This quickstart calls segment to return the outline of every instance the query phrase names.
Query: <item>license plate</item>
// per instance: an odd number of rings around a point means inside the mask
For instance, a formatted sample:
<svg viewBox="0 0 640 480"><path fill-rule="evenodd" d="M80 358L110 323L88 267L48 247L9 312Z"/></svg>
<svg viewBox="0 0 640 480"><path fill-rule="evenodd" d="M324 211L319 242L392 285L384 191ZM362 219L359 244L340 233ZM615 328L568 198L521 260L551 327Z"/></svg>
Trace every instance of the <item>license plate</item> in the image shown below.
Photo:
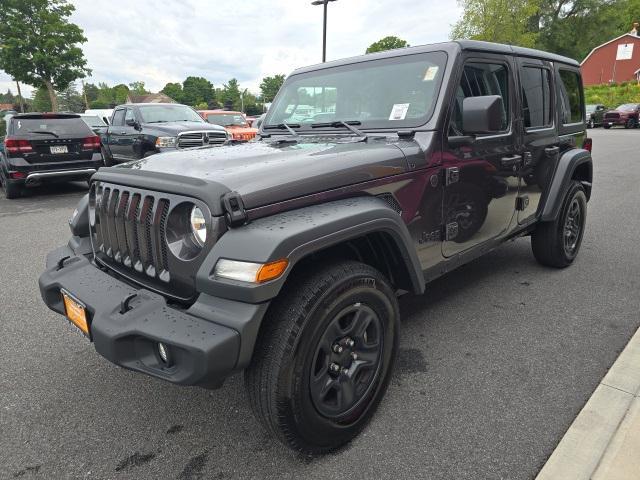
<svg viewBox="0 0 640 480"><path fill-rule="evenodd" d="M82 303L77 300L68 292L64 290L61 290L65 308L65 312L68 320L81 330L85 335L89 336L89 330L86 313L86 308Z"/></svg>
<svg viewBox="0 0 640 480"><path fill-rule="evenodd" d="M51 146L50 148L50 152L53 154L59 154L68 153L68 147L65 145L61 146Z"/></svg>

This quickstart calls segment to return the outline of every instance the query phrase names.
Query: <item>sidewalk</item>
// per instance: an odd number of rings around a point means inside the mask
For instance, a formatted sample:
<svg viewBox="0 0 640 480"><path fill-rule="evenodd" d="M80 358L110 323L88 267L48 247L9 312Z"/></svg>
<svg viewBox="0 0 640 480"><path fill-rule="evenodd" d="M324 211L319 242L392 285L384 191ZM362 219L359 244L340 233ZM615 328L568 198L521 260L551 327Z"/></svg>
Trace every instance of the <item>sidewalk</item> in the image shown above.
<svg viewBox="0 0 640 480"><path fill-rule="evenodd" d="M640 480L640 328L634 335L565 434L535 480Z"/></svg>

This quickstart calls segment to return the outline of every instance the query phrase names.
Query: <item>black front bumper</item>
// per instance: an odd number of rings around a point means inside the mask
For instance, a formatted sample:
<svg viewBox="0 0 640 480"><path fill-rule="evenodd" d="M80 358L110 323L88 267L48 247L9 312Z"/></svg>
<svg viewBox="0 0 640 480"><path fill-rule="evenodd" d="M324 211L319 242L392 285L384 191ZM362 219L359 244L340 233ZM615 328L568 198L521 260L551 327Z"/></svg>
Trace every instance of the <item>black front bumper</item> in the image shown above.
<svg viewBox="0 0 640 480"><path fill-rule="evenodd" d="M64 289L85 305L90 326L90 338L99 354L117 365L178 384L187 385L197 385L209 388L218 387L237 365L240 351L240 335L238 331L215 322L216 308L198 309L213 318L203 318L167 304L163 296L144 289L139 289L99 269L83 255L77 255L68 247L62 247L50 253L47 259L47 270L40 276L39 283L42 297L47 306L58 313L65 315L63 302L60 290ZM169 347L171 361L168 366L160 358L158 351L158 341ZM132 298L126 306L122 303L128 298Z"/></svg>

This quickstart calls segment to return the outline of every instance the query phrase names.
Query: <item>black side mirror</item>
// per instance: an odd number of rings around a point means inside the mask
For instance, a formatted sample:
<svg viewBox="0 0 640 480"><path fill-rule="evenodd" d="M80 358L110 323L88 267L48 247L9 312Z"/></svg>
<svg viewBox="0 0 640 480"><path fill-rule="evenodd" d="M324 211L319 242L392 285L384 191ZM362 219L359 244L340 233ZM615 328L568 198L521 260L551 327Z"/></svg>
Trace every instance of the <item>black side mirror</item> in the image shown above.
<svg viewBox="0 0 640 480"><path fill-rule="evenodd" d="M134 119L127 119L126 121L126 125L129 126L136 128L138 128L138 122Z"/></svg>
<svg viewBox="0 0 640 480"><path fill-rule="evenodd" d="M502 97L498 95L468 97L463 100L462 122L463 132L468 135L497 133L501 131L503 127L503 114L504 110Z"/></svg>

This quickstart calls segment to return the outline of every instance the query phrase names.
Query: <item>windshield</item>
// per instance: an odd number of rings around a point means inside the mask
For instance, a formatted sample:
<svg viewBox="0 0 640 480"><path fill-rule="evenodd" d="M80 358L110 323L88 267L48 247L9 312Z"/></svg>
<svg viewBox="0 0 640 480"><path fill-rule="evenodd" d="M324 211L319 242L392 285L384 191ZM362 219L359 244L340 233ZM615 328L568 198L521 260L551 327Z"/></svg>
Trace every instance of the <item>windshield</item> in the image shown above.
<svg viewBox="0 0 640 480"><path fill-rule="evenodd" d="M12 130L14 135L24 135L36 132L43 132L43 135L52 133L59 136L74 135L85 136L91 133L86 124L79 117L71 117L69 118L13 118Z"/></svg>
<svg viewBox="0 0 640 480"><path fill-rule="evenodd" d="M291 76L282 88L265 119L265 126L275 126L284 123L299 124L303 129L310 128L312 123L341 121L360 122L361 128L380 128L417 127L427 122L432 114L444 71L447 57L443 51L369 61L314 71Z"/></svg>
<svg viewBox="0 0 640 480"><path fill-rule="evenodd" d="M239 114L208 114L207 117L207 121L210 123L223 126L237 126L248 127L248 124L243 116Z"/></svg>
<svg viewBox="0 0 640 480"><path fill-rule="evenodd" d="M593 113L595 111L596 107L596 105L586 105L586 113Z"/></svg>
<svg viewBox="0 0 640 480"><path fill-rule="evenodd" d="M624 104L617 107L617 110L624 111L633 111L636 109L637 105L635 104Z"/></svg>
<svg viewBox="0 0 640 480"><path fill-rule="evenodd" d="M105 122L99 117L97 116L82 116L81 118L88 126L93 127L101 127L106 126Z"/></svg>
<svg viewBox="0 0 640 480"><path fill-rule="evenodd" d="M144 105L139 107L140 112L144 123L152 123L175 122L183 121L200 122L205 122L193 109L183 105L153 105Z"/></svg>

